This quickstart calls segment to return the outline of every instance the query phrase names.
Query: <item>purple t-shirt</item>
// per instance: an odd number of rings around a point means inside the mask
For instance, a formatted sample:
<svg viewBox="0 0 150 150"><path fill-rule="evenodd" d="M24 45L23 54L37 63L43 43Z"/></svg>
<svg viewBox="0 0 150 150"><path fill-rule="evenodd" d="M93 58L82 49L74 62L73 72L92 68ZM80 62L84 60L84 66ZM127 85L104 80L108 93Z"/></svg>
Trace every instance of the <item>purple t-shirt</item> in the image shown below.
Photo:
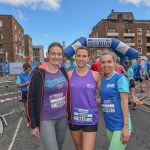
<svg viewBox="0 0 150 150"><path fill-rule="evenodd" d="M57 72L58 73L50 73L46 71L45 74L44 91L43 103L42 108L42 120L47 121L47 120L56 119L62 117L64 117L66 114L66 93L68 85L68 83L65 77L59 69Z"/></svg>
<svg viewBox="0 0 150 150"><path fill-rule="evenodd" d="M87 74L84 76L79 76L76 71L75 69L70 80L71 97L72 103L72 110L73 120L73 124L78 125L94 125L98 123L98 112L97 103L95 98L96 92L96 82L93 77L92 72L90 69Z"/></svg>

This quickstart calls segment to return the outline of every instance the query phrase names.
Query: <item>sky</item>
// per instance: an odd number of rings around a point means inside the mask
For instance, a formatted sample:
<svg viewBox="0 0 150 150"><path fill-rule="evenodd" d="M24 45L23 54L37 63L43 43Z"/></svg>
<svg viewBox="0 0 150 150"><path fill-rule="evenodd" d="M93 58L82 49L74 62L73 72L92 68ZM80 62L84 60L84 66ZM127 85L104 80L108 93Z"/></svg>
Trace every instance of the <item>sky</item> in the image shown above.
<svg viewBox="0 0 150 150"><path fill-rule="evenodd" d="M23 28L25 34L31 35L33 45L43 45L46 52L49 44L53 42L60 42L65 41L66 46L70 45L77 39L81 37L89 37L89 35L92 31L92 29L101 19L105 19L110 14L112 9L116 12L133 12L134 18L144 20L150 20L150 0L0 0L0 14L5 15L13 15L15 18Z"/></svg>

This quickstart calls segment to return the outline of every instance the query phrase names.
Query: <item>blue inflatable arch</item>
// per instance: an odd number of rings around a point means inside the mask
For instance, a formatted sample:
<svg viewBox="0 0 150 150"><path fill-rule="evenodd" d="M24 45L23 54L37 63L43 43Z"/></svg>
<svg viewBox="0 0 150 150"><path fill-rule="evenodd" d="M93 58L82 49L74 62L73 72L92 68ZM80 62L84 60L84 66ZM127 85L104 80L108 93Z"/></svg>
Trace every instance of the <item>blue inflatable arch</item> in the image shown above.
<svg viewBox="0 0 150 150"><path fill-rule="evenodd" d="M81 46L91 47L100 48L111 48L114 53L119 57L120 57L120 64L123 64L124 60L128 59L127 58L131 60L132 59L137 59L139 56L139 52L133 48L129 46L117 39L113 38L90 38L80 37L80 38L74 41L71 45L64 49L64 52L68 59L74 55L77 48Z"/></svg>

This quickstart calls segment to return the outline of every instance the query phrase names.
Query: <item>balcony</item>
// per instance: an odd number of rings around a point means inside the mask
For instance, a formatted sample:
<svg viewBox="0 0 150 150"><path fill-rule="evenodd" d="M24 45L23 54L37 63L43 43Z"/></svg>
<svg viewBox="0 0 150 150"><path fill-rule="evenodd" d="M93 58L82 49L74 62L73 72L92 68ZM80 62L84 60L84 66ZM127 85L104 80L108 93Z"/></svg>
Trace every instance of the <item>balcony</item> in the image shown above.
<svg viewBox="0 0 150 150"><path fill-rule="evenodd" d="M135 43L124 43L127 44L129 46L135 46Z"/></svg>
<svg viewBox="0 0 150 150"><path fill-rule="evenodd" d="M145 44L147 45L146 46L150 47L150 42Z"/></svg>
<svg viewBox="0 0 150 150"><path fill-rule="evenodd" d="M120 34L117 32L110 32L112 33L107 33L107 37L116 37Z"/></svg>
<svg viewBox="0 0 150 150"><path fill-rule="evenodd" d="M135 37L135 33L124 33L123 36L126 37Z"/></svg>
<svg viewBox="0 0 150 150"><path fill-rule="evenodd" d="M148 33L147 32L146 37L150 37L150 33Z"/></svg>
<svg viewBox="0 0 150 150"><path fill-rule="evenodd" d="M146 55L149 56L150 56L150 52L147 52Z"/></svg>

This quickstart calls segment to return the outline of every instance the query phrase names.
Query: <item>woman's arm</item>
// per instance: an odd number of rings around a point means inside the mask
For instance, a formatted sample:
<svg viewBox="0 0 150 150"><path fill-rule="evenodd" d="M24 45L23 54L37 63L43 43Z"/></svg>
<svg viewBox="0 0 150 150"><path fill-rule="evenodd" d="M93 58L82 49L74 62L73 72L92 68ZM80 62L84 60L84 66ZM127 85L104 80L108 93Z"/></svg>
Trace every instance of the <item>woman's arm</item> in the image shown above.
<svg viewBox="0 0 150 150"><path fill-rule="evenodd" d="M125 144L129 141L130 135L128 127L128 110L129 112L128 107L128 93L120 93L121 103L122 110L123 114L123 127L122 131L121 136L120 138L123 143L124 144Z"/></svg>

